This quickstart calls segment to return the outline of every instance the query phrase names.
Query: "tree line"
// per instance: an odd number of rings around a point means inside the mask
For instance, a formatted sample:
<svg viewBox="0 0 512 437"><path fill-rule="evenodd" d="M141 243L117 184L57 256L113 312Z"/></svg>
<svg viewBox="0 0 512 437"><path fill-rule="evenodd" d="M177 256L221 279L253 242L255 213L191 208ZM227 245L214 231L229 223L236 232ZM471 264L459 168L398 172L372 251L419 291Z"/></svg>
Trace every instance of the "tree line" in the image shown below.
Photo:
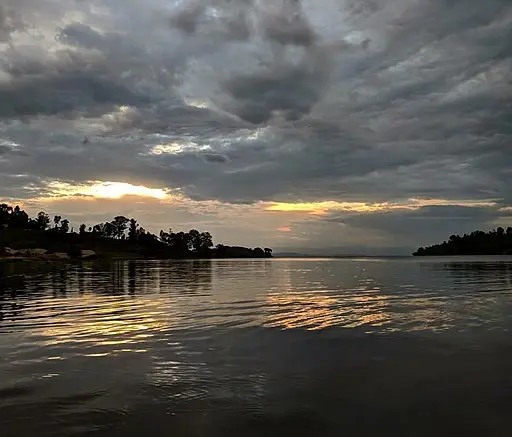
<svg viewBox="0 0 512 437"><path fill-rule="evenodd" d="M499 227L488 232L478 230L469 234L459 235L451 235L448 240L441 243L426 247L420 247L412 254L415 256L432 256L455 255L495 255L512 254L512 227L503 228Z"/></svg>
<svg viewBox="0 0 512 437"><path fill-rule="evenodd" d="M231 247L220 244L214 246L212 235L208 232L201 232L195 229L186 232L180 231L175 233L171 228L167 231L161 230L157 236L140 226L136 219L123 216L116 216L110 221L88 226L84 223L80 225L77 233L70 226L70 221L56 214L53 218L43 211L39 212L36 217L32 218L18 206L13 207L6 204L0 204L0 230L23 230L43 234L50 239L66 239L72 243L85 246L89 243L106 243L110 242L111 246L138 248L141 252L160 256L181 257L193 256L200 257L272 257L272 249Z"/></svg>

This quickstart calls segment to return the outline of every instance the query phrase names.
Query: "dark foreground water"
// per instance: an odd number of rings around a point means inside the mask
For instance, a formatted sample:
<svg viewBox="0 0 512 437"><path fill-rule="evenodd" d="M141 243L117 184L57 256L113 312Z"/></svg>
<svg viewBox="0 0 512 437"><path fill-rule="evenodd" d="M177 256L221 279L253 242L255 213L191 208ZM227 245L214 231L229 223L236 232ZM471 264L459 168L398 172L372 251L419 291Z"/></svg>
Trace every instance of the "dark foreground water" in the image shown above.
<svg viewBox="0 0 512 437"><path fill-rule="evenodd" d="M461 259L429 259L201 261L179 262L125 262L113 264L53 265L0 265L0 433L1 437L97 435L104 436L500 436L512 436L512 259Z"/></svg>

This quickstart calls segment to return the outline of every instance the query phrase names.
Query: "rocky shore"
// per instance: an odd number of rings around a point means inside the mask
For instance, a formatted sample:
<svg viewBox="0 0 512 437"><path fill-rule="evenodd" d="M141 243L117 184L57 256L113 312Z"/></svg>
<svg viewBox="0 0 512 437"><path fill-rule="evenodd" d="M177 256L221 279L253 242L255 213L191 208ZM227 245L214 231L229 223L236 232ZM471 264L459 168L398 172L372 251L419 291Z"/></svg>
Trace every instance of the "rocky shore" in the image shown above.
<svg viewBox="0 0 512 437"><path fill-rule="evenodd" d="M52 261L59 261L75 259L87 260L90 259L95 259L97 256L96 252L92 250L81 250L79 254L77 252L76 256L71 257L68 253L62 252L54 252L41 248L27 249L17 250L9 248L4 248L3 252L0 256L0 259L9 260L29 260Z"/></svg>

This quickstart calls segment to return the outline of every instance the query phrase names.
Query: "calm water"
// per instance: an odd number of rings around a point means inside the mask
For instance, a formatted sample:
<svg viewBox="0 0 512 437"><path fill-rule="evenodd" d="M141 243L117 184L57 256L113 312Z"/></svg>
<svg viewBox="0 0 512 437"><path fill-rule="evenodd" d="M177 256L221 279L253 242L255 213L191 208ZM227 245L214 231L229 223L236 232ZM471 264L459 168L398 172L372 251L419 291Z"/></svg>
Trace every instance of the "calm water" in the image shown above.
<svg viewBox="0 0 512 437"><path fill-rule="evenodd" d="M512 434L512 343L509 330L512 326L512 258L442 259L263 260L253 261L125 262L112 264L54 265L0 265L0 436L68 436L72 435L151 436L415 436L450 435L507 436Z"/></svg>

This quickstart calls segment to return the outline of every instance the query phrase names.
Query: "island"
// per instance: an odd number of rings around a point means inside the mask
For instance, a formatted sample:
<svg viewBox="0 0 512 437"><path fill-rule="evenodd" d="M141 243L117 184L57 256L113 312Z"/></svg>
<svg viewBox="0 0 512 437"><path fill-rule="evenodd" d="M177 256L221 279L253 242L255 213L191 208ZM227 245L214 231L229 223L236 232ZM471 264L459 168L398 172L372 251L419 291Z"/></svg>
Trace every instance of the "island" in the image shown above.
<svg viewBox="0 0 512 437"><path fill-rule="evenodd" d="M136 219L119 216L114 217L112 221L91 225L81 224L76 232L70 226L70 221L57 215L52 218L42 210L33 219L17 205L13 207L6 204L0 204L0 259L30 259L53 260L103 258L112 259L159 259L236 258L272 258L272 248L250 248L218 244L214 246L212 235L208 232L203 232L193 229L187 232L181 231L175 233L172 229L161 231L156 235L146 230L139 225Z"/></svg>
<svg viewBox="0 0 512 437"><path fill-rule="evenodd" d="M496 229L488 232L480 231L474 231L469 234L459 235L451 235L448 240L441 243L426 247L420 247L413 254L413 256L446 256L469 255L512 255L512 227L507 227L506 230L501 226Z"/></svg>

